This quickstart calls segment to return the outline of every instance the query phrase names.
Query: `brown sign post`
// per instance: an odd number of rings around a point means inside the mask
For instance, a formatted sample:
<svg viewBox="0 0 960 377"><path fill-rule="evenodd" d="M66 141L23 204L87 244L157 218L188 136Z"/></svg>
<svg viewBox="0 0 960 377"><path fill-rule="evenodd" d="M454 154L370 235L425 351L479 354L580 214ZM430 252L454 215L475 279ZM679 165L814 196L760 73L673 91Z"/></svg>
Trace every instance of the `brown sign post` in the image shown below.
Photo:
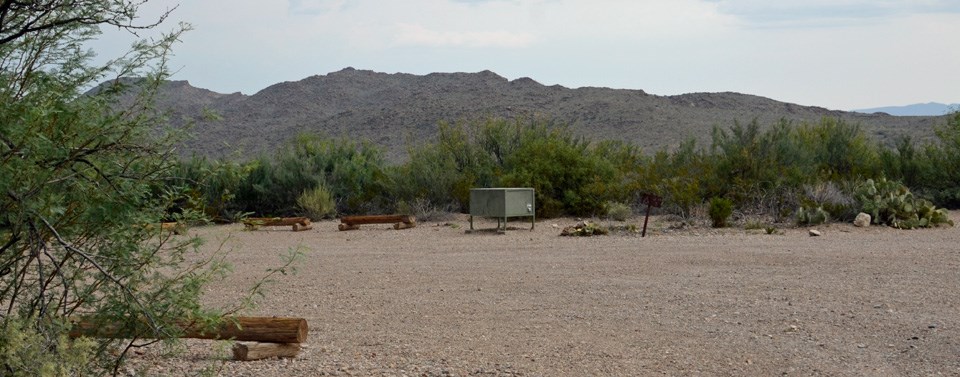
<svg viewBox="0 0 960 377"><path fill-rule="evenodd" d="M640 202L647 205L644 223L641 237L645 237L646 232L650 213L651 207L655 207L659 208L662 204L662 197L656 195L644 193L640 198Z"/></svg>

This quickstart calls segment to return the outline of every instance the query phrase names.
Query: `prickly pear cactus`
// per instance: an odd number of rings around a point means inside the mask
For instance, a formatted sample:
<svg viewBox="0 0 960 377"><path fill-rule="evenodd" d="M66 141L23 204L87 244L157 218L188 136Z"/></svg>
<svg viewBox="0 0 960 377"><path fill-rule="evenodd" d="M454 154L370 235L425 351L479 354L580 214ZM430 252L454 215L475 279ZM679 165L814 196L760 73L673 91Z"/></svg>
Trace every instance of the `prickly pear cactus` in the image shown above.
<svg viewBox="0 0 960 377"><path fill-rule="evenodd" d="M937 208L929 201L914 197L907 187L895 181L891 181L881 178L876 181L868 179L857 189L855 197L861 205L861 210L871 215L873 223L886 225L902 229L908 229L930 227L944 225L954 226L953 221L948 218L946 210Z"/></svg>

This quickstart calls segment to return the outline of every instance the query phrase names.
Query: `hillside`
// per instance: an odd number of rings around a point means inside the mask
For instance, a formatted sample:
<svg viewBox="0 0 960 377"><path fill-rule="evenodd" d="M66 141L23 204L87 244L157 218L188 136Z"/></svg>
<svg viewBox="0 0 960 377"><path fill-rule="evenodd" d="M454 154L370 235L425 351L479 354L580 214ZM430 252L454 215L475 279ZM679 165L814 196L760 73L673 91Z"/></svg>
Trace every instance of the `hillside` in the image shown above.
<svg viewBox="0 0 960 377"><path fill-rule="evenodd" d="M205 107L221 115L219 120L197 121L190 130L194 137L181 148L182 155L198 154L214 157L242 157L270 151L299 133L306 132L368 140L385 148L391 161L404 160L409 145L431 139L436 132L438 121L496 117L543 116L570 124L575 133L597 139L617 139L634 143L648 152L676 145L691 137L708 142L712 126L728 127L735 121L748 122L755 118L765 127L783 118L798 122L817 121L823 117L838 117L861 126L870 135L883 143L892 143L898 136L909 135L920 140L932 137L933 125L945 123L940 117L898 117L885 114L864 114L797 105L739 93L695 93L673 96L650 95L641 90L626 90L590 87L571 89L556 85L545 86L529 78L508 80L490 71L476 73L390 74L348 68L326 75L312 76L299 81L278 83L252 95L218 93L194 87L183 81L171 81L162 88L160 106L170 110L175 123L183 124L185 119L197 119Z"/></svg>

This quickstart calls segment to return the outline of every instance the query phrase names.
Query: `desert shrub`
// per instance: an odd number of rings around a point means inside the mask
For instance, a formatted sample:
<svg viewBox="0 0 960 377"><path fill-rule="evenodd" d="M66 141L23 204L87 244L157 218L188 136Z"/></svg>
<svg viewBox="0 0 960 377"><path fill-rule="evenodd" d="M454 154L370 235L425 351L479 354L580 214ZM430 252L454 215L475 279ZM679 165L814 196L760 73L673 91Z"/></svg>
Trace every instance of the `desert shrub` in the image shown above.
<svg viewBox="0 0 960 377"><path fill-rule="evenodd" d="M828 212L821 207L813 207L801 206L796 212L796 221L798 225L817 225L825 223L829 220L830 216Z"/></svg>
<svg viewBox="0 0 960 377"><path fill-rule="evenodd" d="M429 200L434 207L447 208L452 202L462 211L469 207L469 189L478 187L514 186L535 188L537 197L537 216L542 217L554 217L564 215L590 216L603 214L606 202L618 193L620 187L615 166L600 156L599 152L590 148L587 140L573 136L570 130L547 119L529 118L512 119L489 118L472 122L440 123L437 140L410 150L411 160L391 173L395 183L393 198L411 203L417 200Z"/></svg>
<svg viewBox="0 0 960 377"><path fill-rule="evenodd" d="M590 216L603 214L610 188L617 173L611 164L592 153L586 140L576 137L565 127L555 127L547 123L533 123L524 132L520 147L504 161L504 174L500 180L505 186L526 187L534 187L537 198L537 216L546 218L559 216L565 214L577 216Z"/></svg>
<svg viewBox="0 0 960 377"><path fill-rule="evenodd" d="M445 206L439 206L434 202L423 198L419 198L409 202L401 200L397 203L396 208L397 213L412 215L416 217L418 221L447 221L455 219L456 215L452 204Z"/></svg>
<svg viewBox="0 0 960 377"><path fill-rule="evenodd" d="M249 172L241 183L236 196L237 203L245 210L263 215L289 215L298 212L297 199L303 193L323 185L333 196L337 204L337 213L362 213L383 207L387 197L386 189L388 178L382 153L376 148L368 144L342 140L329 139L314 135L301 134L289 144L278 150L274 157L261 156L250 165Z"/></svg>
<svg viewBox="0 0 960 377"><path fill-rule="evenodd" d="M719 197L715 197L710 199L708 213L712 222L712 226L716 228L727 227L727 222L733 211L733 204L731 200Z"/></svg>
<svg viewBox="0 0 960 377"><path fill-rule="evenodd" d="M814 156L814 162L819 179L835 181L842 180L851 180L861 177L869 177L878 176L880 166L877 149L874 144L870 143L858 125L851 125L838 118L825 117L816 125L800 127L798 136L805 148L815 151Z"/></svg>
<svg viewBox="0 0 960 377"><path fill-rule="evenodd" d="M628 205L623 203L617 202L608 202L606 208L606 216L611 219L618 221L626 221L633 213L633 209Z"/></svg>
<svg viewBox="0 0 960 377"><path fill-rule="evenodd" d="M915 197L907 187L895 181L889 181L881 178L875 181L871 179L864 181L856 191L856 197L861 206L863 212L871 215L872 222L876 224L882 224L901 229L923 228L944 225L953 225L945 209L938 209L929 201Z"/></svg>
<svg viewBox="0 0 960 377"><path fill-rule="evenodd" d="M333 218L336 214L336 200L328 189L325 186L321 185L304 191L297 199L297 207L301 210L303 215L308 217L312 220L318 220L326 218Z"/></svg>
<svg viewBox="0 0 960 377"><path fill-rule="evenodd" d="M749 220L745 222L744 227L745 230L751 230L764 229L768 226L767 225L761 221L757 220Z"/></svg>
<svg viewBox="0 0 960 377"><path fill-rule="evenodd" d="M243 208L235 199L241 184L249 174L250 166L233 161L225 160L211 160L201 157L194 157L189 159L177 161L174 167L172 182L184 190L184 196L177 201L175 212L181 212L185 209L197 211L205 214L207 218L211 219L216 222L237 222L244 216Z"/></svg>
<svg viewBox="0 0 960 377"><path fill-rule="evenodd" d="M663 212L674 214L686 219L690 218L695 208L703 203L705 193L714 189L704 179L713 176L715 166L703 152L697 149L695 140L691 139L672 152L665 149L657 152L649 162L640 166L639 178L634 190L658 195L663 198Z"/></svg>
<svg viewBox="0 0 960 377"><path fill-rule="evenodd" d="M804 185L804 192L803 205L809 208L820 208L830 215L829 217L844 221L850 221L855 217L859 210L856 200L836 183L830 181Z"/></svg>
<svg viewBox="0 0 960 377"><path fill-rule="evenodd" d="M97 343L88 338L72 339L66 336L61 336L51 341L33 325L35 318L27 320L18 317L9 319L0 328L0 360L4 360L0 366L4 376L16 377L49 376L65 376L75 374L83 375L96 373L94 356L96 349ZM57 327L65 327L63 323L49 323ZM52 348L57 352L51 352Z"/></svg>
<svg viewBox="0 0 960 377"><path fill-rule="evenodd" d="M912 184L905 181L911 189L940 205L950 208L960 208L960 169L954 168L960 165L960 110L948 116L946 124L936 127L937 141L924 146L921 151L912 157L913 165L916 170L914 177L916 182ZM907 159L904 154L900 153L901 159Z"/></svg>

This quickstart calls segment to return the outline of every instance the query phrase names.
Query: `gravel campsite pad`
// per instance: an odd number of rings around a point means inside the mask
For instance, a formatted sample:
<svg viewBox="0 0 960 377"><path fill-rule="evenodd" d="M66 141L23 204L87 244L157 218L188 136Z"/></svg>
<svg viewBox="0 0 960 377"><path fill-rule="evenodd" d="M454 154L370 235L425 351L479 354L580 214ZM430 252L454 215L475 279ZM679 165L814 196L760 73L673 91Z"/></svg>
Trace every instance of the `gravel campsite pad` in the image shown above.
<svg viewBox="0 0 960 377"><path fill-rule="evenodd" d="M234 272L208 290L204 301L211 306L231 306L267 268L280 264L280 255L300 245L306 253L295 274L281 275L247 315L305 317L310 326L308 342L297 358L241 362L229 360L229 343L198 340L186 340L187 352L175 357L160 357L154 347L131 354L129 370L144 370L149 374L178 375L212 367L219 375L240 376L386 375L397 376L716 375L960 375L960 230L956 227L905 231L882 227L857 228L844 223L819 226L822 236L810 237L807 228L789 228L771 236L762 231L698 228L668 231L666 222L654 218L648 238L627 232L589 238L559 237L560 229L575 223L573 219L542 220L530 232L528 223L512 221L506 235L483 231L467 234L465 216L448 223L422 222L415 229L395 230L389 225L364 225L360 230L339 232L334 221L317 222L311 231L291 232L288 227L244 232L242 225L210 226L191 230L208 240L206 248L212 251L225 238ZM494 228L496 223L486 220L477 223L480 228ZM960 221L960 212L953 211L950 218ZM627 223L642 224L642 217Z"/></svg>

